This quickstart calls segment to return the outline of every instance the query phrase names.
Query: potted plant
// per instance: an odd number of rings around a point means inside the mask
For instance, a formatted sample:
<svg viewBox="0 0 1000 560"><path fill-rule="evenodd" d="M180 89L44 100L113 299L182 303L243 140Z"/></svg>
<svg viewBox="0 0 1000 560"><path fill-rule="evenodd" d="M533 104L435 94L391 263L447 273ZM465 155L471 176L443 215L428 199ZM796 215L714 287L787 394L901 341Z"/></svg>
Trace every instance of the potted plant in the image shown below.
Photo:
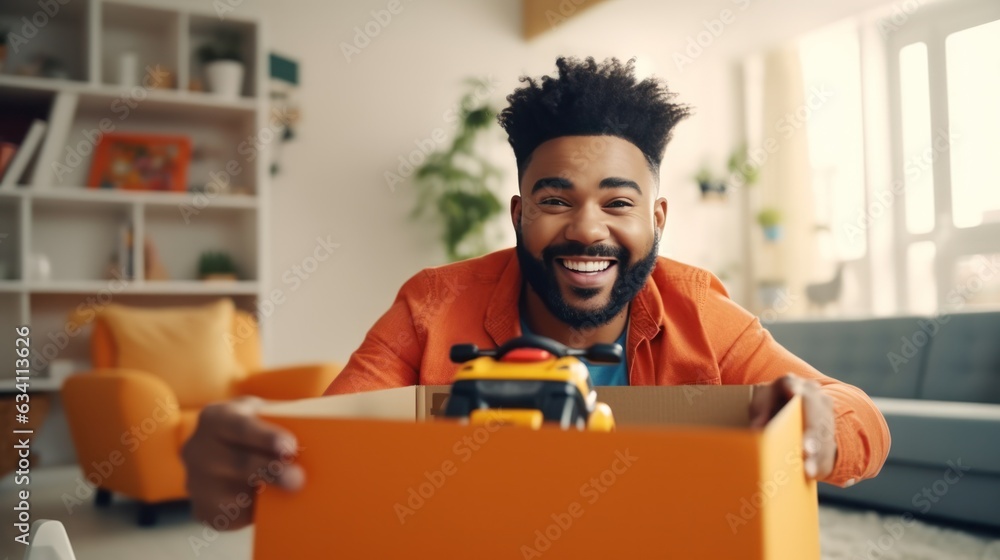
<svg viewBox="0 0 1000 560"><path fill-rule="evenodd" d="M228 98L237 98L241 95L244 73L244 65L241 46L242 42L240 35L235 32L224 32L220 31L208 42L198 49L197 54L203 66L207 83L210 91L218 95Z"/></svg>
<svg viewBox="0 0 1000 560"><path fill-rule="evenodd" d="M226 280L232 281L237 279L237 273L235 265L229 255L223 252L213 252L209 251L201 254L199 261L199 277L203 280L209 281Z"/></svg>
<svg viewBox="0 0 1000 560"><path fill-rule="evenodd" d="M715 179L709 167L705 164L695 176L695 180L698 184L703 199L708 199L717 196L721 199L725 198L727 191L727 186L725 181Z"/></svg>
<svg viewBox="0 0 1000 560"><path fill-rule="evenodd" d="M765 239L769 242L775 242L781 239L782 231L781 224L783 217L779 209L769 207L761 210L757 215L757 222L763 229Z"/></svg>
<svg viewBox="0 0 1000 560"><path fill-rule="evenodd" d="M414 172L414 181L418 191L418 199L412 215L416 218L431 210L444 223L443 240L448 259L453 262L483 254L488 251L484 228L485 224L501 211L502 207L492 188L501 176L501 171L475 149L476 141L482 134L490 130L497 112L486 103L478 103L472 92L486 85L470 79L470 92L464 95L460 103L461 111L457 135L449 146L429 154L425 162Z"/></svg>
<svg viewBox="0 0 1000 560"><path fill-rule="evenodd" d="M755 162L749 159L746 146L742 146L732 152L727 162L727 169L730 174L729 180L735 189L744 186L751 186L756 183L759 177L759 169Z"/></svg>

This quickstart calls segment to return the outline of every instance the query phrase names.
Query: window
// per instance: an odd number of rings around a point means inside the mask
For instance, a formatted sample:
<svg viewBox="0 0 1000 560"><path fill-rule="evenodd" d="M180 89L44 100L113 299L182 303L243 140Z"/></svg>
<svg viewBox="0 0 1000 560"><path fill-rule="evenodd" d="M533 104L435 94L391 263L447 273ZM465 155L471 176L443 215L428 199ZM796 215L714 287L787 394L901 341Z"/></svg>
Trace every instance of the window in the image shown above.
<svg viewBox="0 0 1000 560"><path fill-rule="evenodd" d="M899 53L900 107L902 125L903 179L905 194L905 219L907 231L912 234L930 233L934 227L934 191L932 167L936 154L932 141L929 84L926 43L921 42L904 46Z"/></svg>
<svg viewBox="0 0 1000 560"><path fill-rule="evenodd" d="M987 222L1000 222L1000 184L995 169L997 157L1000 153L1000 20L952 33L945 41L947 73L948 114L951 128L954 132L954 140L951 145L951 195L953 224L959 228L975 227Z"/></svg>

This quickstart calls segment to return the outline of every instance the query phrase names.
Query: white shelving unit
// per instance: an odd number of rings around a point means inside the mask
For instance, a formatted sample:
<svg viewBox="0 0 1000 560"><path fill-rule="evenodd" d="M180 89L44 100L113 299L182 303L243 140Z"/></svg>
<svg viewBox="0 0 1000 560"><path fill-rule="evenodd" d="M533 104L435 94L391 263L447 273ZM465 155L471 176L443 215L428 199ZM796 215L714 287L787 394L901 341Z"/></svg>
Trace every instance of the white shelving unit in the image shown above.
<svg viewBox="0 0 1000 560"><path fill-rule="evenodd" d="M0 121L29 123L33 119L45 120L48 126L36 159L17 187L0 188L0 259L7 273L0 281L0 363L13 364L13 326L30 323L35 353L62 336L70 313L82 306L102 305L109 301L134 305L163 306L195 304L231 296L241 308L253 311L264 293L269 161L266 149L255 145L258 131L268 128L267 63L261 22L252 11L228 12L224 20L217 17L210 3L182 4L168 0L75 0L62 6L17 53L11 52L0 78ZM110 122L115 132L184 135L192 140L193 154L188 171L189 188L207 191L182 193L120 191L86 188L95 135ZM225 99L208 92L190 91L190 84L203 73L194 52L218 32L240 35L246 74L241 98ZM232 256L241 274L238 281L207 282L196 279L199 256L206 251L223 251ZM108 277L108 261L115 253L123 223L133 230L132 258L135 277L122 282ZM39 9L35 2L4 2L0 4L0 26L16 30ZM65 72L61 78L27 77L13 73L42 54L58 59ZM140 86L118 86L118 58L123 51L135 52L140 64ZM169 281L144 278L144 242L151 239L169 274ZM57 357L86 363L90 354L85 330L58 347ZM172 73L167 85L152 89L143 86L143 69L158 67ZM38 253L47 256L53 272L47 281L32 276L30 262ZM228 189L216 189L220 176L228 176ZM226 171L235 162L238 173Z"/></svg>

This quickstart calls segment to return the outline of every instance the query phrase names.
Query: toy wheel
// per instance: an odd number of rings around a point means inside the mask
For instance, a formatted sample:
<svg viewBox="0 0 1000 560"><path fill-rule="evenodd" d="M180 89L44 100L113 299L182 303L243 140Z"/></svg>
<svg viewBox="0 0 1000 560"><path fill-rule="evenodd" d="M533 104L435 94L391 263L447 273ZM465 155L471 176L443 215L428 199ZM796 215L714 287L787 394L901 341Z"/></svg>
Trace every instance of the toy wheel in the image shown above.
<svg viewBox="0 0 1000 560"><path fill-rule="evenodd" d="M597 403L594 411L590 416L587 427L589 431L606 432L612 432L615 428L615 424L612 412L609 406L604 403Z"/></svg>

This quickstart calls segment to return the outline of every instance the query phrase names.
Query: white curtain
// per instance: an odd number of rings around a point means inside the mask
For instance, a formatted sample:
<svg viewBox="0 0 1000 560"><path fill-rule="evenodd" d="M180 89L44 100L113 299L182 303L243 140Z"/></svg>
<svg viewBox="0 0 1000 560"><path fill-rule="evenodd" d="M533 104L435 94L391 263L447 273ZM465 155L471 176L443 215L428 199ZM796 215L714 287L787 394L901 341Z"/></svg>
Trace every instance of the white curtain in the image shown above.
<svg viewBox="0 0 1000 560"><path fill-rule="evenodd" d="M753 224L753 249L754 277L757 285L776 281L784 284L782 304L775 307L780 319L804 314L809 306L805 291L814 262L816 247L814 204L806 125L811 109L805 92L798 50L792 46L769 51L763 58L761 109L762 116L756 137L751 139L759 160L765 158L760 168L759 183L752 188L749 223ZM763 208L774 208L781 211L783 236L776 242L766 242L755 217Z"/></svg>

